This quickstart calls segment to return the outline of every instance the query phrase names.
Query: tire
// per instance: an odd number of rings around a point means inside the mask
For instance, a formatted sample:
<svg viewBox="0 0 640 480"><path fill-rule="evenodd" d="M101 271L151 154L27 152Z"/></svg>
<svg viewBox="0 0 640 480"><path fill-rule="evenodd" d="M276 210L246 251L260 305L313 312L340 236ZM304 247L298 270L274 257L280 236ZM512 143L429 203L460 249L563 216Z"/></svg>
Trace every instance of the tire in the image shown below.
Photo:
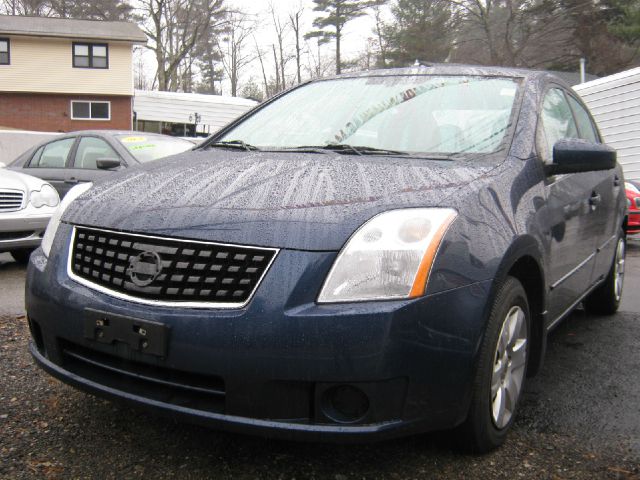
<svg viewBox="0 0 640 480"><path fill-rule="evenodd" d="M621 229L617 242L612 265L604 282L585 298L583 305L587 312L599 315L611 315L615 314L619 307L621 301L624 281L626 244L626 236Z"/></svg>
<svg viewBox="0 0 640 480"><path fill-rule="evenodd" d="M459 427L456 433L458 444L463 450L475 453L485 453L498 447L503 443L514 420L526 377L526 371L529 357L530 325L530 315L526 292L520 282L513 277L507 277L495 297L480 350L476 372L472 389L472 401L466 421Z"/></svg>
<svg viewBox="0 0 640 480"><path fill-rule="evenodd" d="M10 251L11 256L13 257L16 262L23 265L28 263L31 254L33 250L29 249L22 249L20 250L14 250Z"/></svg>

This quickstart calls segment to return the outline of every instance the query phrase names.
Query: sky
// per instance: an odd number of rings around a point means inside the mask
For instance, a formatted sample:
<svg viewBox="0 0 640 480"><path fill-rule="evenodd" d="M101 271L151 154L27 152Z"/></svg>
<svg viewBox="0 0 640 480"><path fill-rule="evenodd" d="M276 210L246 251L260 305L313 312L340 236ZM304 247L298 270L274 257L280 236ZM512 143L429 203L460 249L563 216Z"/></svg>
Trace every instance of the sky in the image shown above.
<svg viewBox="0 0 640 480"><path fill-rule="evenodd" d="M256 41L265 49L270 49L272 44L276 42L275 33L269 12L269 0L226 0L229 6L243 11L255 17L257 26L255 32ZM348 59L356 56L365 49L367 38L371 37L375 23L372 17L365 15L348 23L343 34L342 45L342 59ZM312 25L313 19L320 14L313 11L314 2L310 0L272 0L273 4L282 17L286 18L288 13L295 10L301 5L304 9L302 21L303 25L302 31L306 32L313 29ZM246 82L252 77L257 83L262 84L262 74L258 60L256 59L244 68L240 76L240 85ZM143 55L146 71L155 71L156 66L154 56L147 50ZM334 44L323 46L323 56L335 56ZM273 60L270 56L270 61L264 63L268 75L274 75ZM293 76L295 72L295 61L291 60L287 66L287 75ZM222 84L223 94L230 95L230 86L228 80ZM288 39L293 53L294 39L292 35ZM252 50L253 41L248 48Z"/></svg>

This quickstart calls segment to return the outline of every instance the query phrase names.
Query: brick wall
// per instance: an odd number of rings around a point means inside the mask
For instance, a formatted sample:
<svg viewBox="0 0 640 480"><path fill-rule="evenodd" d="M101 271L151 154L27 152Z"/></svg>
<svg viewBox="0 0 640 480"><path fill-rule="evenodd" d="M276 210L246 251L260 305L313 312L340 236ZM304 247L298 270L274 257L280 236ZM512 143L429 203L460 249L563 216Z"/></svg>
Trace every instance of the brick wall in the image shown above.
<svg viewBox="0 0 640 480"><path fill-rule="evenodd" d="M6 127L29 130L56 132L67 132L76 130L97 129L113 129L130 130L132 114L131 107L131 97L125 96L106 96L12 93L0 93L0 127ZM71 120L71 100L98 100L111 102L111 120L107 121L83 120Z"/></svg>

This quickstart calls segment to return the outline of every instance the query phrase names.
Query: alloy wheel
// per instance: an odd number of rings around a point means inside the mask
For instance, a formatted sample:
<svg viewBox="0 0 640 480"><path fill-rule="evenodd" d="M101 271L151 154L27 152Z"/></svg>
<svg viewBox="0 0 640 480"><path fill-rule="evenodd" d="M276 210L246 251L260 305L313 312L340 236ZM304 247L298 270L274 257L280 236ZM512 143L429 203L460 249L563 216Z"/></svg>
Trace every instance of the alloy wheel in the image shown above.
<svg viewBox="0 0 640 480"><path fill-rule="evenodd" d="M513 306L509 311L504 319L496 347L491 384L491 397L492 419L495 426L499 429L506 427L512 418L520 393L523 384L527 355L527 324L524 310L519 306Z"/></svg>

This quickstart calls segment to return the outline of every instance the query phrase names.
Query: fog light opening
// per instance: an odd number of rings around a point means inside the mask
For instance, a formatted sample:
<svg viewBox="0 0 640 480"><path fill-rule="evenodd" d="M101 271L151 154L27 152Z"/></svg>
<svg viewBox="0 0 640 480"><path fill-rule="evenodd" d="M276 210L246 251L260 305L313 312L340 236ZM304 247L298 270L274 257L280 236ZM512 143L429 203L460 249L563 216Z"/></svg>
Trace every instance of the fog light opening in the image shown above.
<svg viewBox="0 0 640 480"><path fill-rule="evenodd" d="M332 420L339 423L354 423L363 419L368 412L370 407L369 400L366 394L358 388L351 385L339 385L330 388L325 391L322 396L322 410L325 415Z"/></svg>

